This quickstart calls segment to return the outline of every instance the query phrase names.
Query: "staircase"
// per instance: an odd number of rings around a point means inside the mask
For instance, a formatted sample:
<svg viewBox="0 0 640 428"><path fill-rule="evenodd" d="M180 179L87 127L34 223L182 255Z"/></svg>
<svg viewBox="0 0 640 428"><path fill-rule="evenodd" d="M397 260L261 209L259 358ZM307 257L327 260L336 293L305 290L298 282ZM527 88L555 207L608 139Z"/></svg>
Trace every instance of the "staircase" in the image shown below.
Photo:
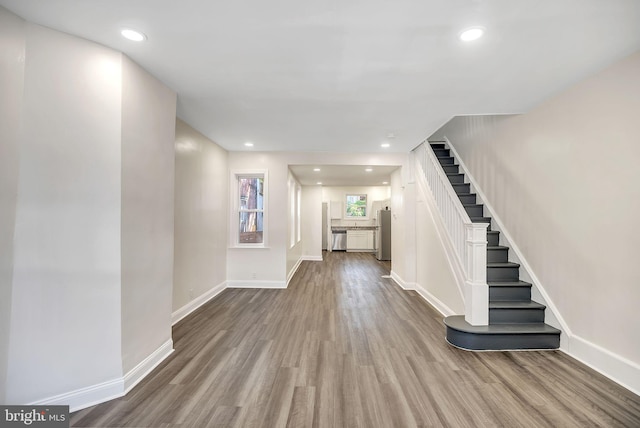
<svg viewBox="0 0 640 428"><path fill-rule="evenodd" d="M431 147L472 222L489 223L487 231L487 283L489 287L489 325L481 326L472 326L465 321L464 316L452 316L445 318L448 342L457 347L473 350L542 349L558 349L561 331L544 323L545 306L531 300L531 284L519 279L519 264L508 261L509 247L499 245L500 232L491 230L491 217L485 217L483 204L477 204L476 194L470 192L470 184L465 183L465 175L459 172L459 167L443 142L431 142Z"/></svg>

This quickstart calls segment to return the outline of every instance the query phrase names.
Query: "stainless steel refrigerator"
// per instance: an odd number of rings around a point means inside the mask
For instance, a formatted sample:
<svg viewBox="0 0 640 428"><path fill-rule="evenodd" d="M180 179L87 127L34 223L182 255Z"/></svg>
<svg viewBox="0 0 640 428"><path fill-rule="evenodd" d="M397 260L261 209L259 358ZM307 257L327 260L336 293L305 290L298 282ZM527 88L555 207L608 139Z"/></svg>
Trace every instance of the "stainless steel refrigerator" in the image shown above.
<svg viewBox="0 0 640 428"><path fill-rule="evenodd" d="M376 256L378 260L391 260L391 211L387 210L381 210L377 212L377 221L376 238L377 254Z"/></svg>

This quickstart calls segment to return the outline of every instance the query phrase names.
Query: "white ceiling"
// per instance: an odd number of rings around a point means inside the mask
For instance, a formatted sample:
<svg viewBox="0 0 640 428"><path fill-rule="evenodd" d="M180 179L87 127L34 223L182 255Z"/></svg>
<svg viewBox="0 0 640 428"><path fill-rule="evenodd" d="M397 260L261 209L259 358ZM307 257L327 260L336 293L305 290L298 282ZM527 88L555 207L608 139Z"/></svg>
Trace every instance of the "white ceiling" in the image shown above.
<svg viewBox="0 0 640 428"><path fill-rule="evenodd" d="M558 91L640 48L640 0L237 0L0 0L0 4L30 21L104 44L127 54L178 93L178 116L229 151L246 150L242 143L252 141L258 151L376 152L389 133L393 133L392 152L407 152L456 114L521 113ZM487 28L486 37L466 45L456 38L460 30L471 25L481 25ZM138 44L120 38L120 27L133 27L145 33L149 40Z"/></svg>
<svg viewBox="0 0 640 428"><path fill-rule="evenodd" d="M400 166L340 165L289 165L290 170L302 185L319 185L318 182L323 186L381 186L390 185L391 173ZM321 171L314 171L317 167ZM371 171L366 171L366 169L371 169Z"/></svg>

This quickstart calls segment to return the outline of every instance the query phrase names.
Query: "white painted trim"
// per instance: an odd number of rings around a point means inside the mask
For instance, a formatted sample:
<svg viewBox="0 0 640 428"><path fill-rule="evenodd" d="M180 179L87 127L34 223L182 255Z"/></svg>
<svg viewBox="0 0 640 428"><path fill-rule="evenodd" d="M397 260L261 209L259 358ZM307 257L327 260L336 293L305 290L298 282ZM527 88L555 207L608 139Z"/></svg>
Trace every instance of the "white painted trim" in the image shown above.
<svg viewBox="0 0 640 428"><path fill-rule="evenodd" d="M229 196L230 200L229 207L229 247L236 249L264 249L269 247L269 243L268 236L269 232L268 227L268 217L269 213L268 204L270 193L268 175L268 169L235 169L230 171L229 186ZM260 176L261 174L263 178L264 188L266 194L263 200L263 210L262 208L264 229L263 232L263 242L259 244L240 244L238 241L239 219L238 214L240 209L239 204L239 199L238 178L244 176Z"/></svg>
<svg viewBox="0 0 640 428"><path fill-rule="evenodd" d="M275 281L253 280L228 280L226 283L228 288L243 288L266 289L283 289L287 288L287 283L284 281Z"/></svg>
<svg viewBox="0 0 640 428"><path fill-rule="evenodd" d="M569 340L568 350L562 349L560 350L617 383L623 387L640 396L640 365L608 350L579 336L573 335Z"/></svg>
<svg viewBox="0 0 640 428"><path fill-rule="evenodd" d="M70 405L70 413L123 396L124 382L124 378L119 378L101 383L43 399L27 404L31 406L54 405Z"/></svg>
<svg viewBox="0 0 640 428"><path fill-rule="evenodd" d="M457 314L445 304L432 294L425 288L418 284L416 285L416 291L422 298L444 316L450 316Z"/></svg>
<svg viewBox="0 0 640 428"><path fill-rule="evenodd" d="M169 339L162 345L130 371L124 376L124 396L141 381L154 369L170 355L174 352L172 339Z"/></svg>
<svg viewBox="0 0 640 428"><path fill-rule="evenodd" d="M306 255L308 256L302 256L302 260L305 261L323 261L323 259L322 255L316 256Z"/></svg>
<svg viewBox="0 0 640 428"><path fill-rule="evenodd" d="M30 405L69 405L71 413L89 407L124 396L173 352L173 341L170 339L162 345L123 377L101 383L43 399L27 404Z"/></svg>
<svg viewBox="0 0 640 428"><path fill-rule="evenodd" d="M439 312L444 316L456 315L456 313L452 310L445 304L419 284L417 283L408 283L402 280L402 279L396 272L392 271L390 277L404 290L412 290L416 291L418 295Z"/></svg>
<svg viewBox="0 0 640 428"><path fill-rule="evenodd" d="M297 271L303 260L302 258L303 257L299 258L294 266L290 271L287 276L286 285L288 288L289 283Z"/></svg>
<svg viewBox="0 0 640 428"><path fill-rule="evenodd" d="M542 285L513 239L494 209L472 175L446 135L442 137L451 151L469 182L473 187L473 189L480 199L495 224L494 230L500 231L502 237L518 260L518 262L528 275L533 285L541 295L545 302L540 302L545 304L560 325L556 326L568 337L569 341L573 335L568 325L564 320L557 308ZM566 343L566 340L561 340L561 349L564 349L562 342Z"/></svg>
<svg viewBox="0 0 640 428"><path fill-rule="evenodd" d="M179 309L172 313L172 325L177 324L181 320L205 304L226 289L226 282L222 282L207 291L194 299Z"/></svg>
<svg viewBox="0 0 640 428"><path fill-rule="evenodd" d="M392 270L390 273L390 277L404 290L415 290L416 283L405 282L396 272Z"/></svg>

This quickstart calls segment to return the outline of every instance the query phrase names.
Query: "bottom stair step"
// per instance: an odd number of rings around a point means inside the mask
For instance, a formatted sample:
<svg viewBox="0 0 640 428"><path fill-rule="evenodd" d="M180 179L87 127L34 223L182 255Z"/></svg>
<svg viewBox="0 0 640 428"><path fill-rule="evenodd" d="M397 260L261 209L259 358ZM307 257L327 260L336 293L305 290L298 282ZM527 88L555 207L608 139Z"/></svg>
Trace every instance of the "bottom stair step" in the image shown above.
<svg viewBox="0 0 640 428"><path fill-rule="evenodd" d="M508 350L531 349L558 349L560 345L560 330L542 323L519 324L494 324L483 326L472 326L465 321L464 316L450 316L443 319L446 326L446 337L448 342L457 347L469 350Z"/></svg>
<svg viewBox="0 0 640 428"><path fill-rule="evenodd" d="M536 302L530 301L489 301L489 324L512 324L516 323L529 324L537 323L544 324L544 316L545 306Z"/></svg>

